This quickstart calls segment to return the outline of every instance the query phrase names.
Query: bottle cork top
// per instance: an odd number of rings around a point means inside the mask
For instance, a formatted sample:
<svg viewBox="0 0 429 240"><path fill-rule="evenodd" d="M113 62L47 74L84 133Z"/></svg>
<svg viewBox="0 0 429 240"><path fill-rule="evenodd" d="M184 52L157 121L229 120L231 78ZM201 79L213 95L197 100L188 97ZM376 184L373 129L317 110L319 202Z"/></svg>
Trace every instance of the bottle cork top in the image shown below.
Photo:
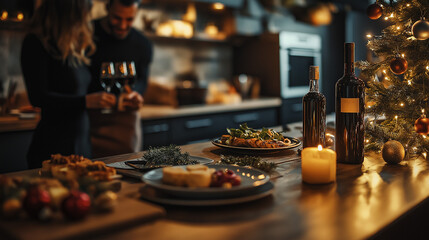
<svg viewBox="0 0 429 240"><path fill-rule="evenodd" d="M317 66L310 66L310 68L309 75L310 79L319 80L319 67Z"/></svg>

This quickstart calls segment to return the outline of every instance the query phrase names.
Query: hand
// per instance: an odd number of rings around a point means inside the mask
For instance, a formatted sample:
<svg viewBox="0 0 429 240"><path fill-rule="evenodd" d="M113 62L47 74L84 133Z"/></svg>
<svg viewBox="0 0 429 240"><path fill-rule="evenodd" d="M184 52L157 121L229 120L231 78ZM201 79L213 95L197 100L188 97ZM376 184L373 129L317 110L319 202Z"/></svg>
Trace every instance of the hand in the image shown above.
<svg viewBox="0 0 429 240"><path fill-rule="evenodd" d="M116 103L116 96L113 94L105 92L94 92L96 93L91 93L86 95L86 108L91 109L108 108L112 108Z"/></svg>
<svg viewBox="0 0 429 240"><path fill-rule="evenodd" d="M141 104L142 105L144 101L143 97L137 92L133 91L129 93L125 93L123 96L123 106L126 108L131 109L135 109L133 110L140 108Z"/></svg>

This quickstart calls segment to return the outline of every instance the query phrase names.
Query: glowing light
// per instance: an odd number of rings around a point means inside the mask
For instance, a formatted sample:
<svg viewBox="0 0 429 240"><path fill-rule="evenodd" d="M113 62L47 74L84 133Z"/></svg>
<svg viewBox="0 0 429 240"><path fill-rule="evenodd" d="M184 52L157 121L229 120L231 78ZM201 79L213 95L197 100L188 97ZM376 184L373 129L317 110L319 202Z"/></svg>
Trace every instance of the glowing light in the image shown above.
<svg viewBox="0 0 429 240"><path fill-rule="evenodd" d="M322 151L322 146L320 145L318 145L318 151Z"/></svg>
<svg viewBox="0 0 429 240"><path fill-rule="evenodd" d="M403 53L400 55L403 57L405 57L405 54Z"/></svg>
<svg viewBox="0 0 429 240"><path fill-rule="evenodd" d="M372 38L372 35L371 34L367 34L366 37L368 38Z"/></svg>
<svg viewBox="0 0 429 240"><path fill-rule="evenodd" d="M384 20L388 20L390 18L386 17L385 16Z"/></svg>
<svg viewBox="0 0 429 240"><path fill-rule="evenodd" d="M421 154L424 156L425 159L427 157L427 153L425 152Z"/></svg>
<svg viewBox="0 0 429 240"><path fill-rule="evenodd" d="M225 8L224 4L220 3L213 3L212 8L215 10L223 10Z"/></svg>
<svg viewBox="0 0 429 240"><path fill-rule="evenodd" d="M394 13L390 13L392 14L388 17L393 18L394 17Z"/></svg>
<svg viewBox="0 0 429 240"><path fill-rule="evenodd" d="M426 70L428 70L429 72L429 66L426 66Z"/></svg>
<svg viewBox="0 0 429 240"><path fill-rule="evenodd" d="M409 7L411 5L409 3L405 6Z"/></svg>
<svg viewBox="0 0 429 240"><path fill-rule="evenodd" d="M6 11L4 11L1 13L0 20L6 20L8 17L8 12Z"/></svg>
<svg viewBox="0 0 429 240"><path fill-rule="evenodd" d="M24 14L20 12L17 14L17 17L18 21L22 21L24 18Z"/></svg>
<svg viewBox="0 0 429 240"><path fill-rule="evenodd" d="M411 85L412 84L411 80L408 80L408 85Z"/></svg>
<svg viewBox="0 0 429 240"><path fill-rule="evenodd" d="M395 117L396 121L398 118L397 114Z"/></svg>
<svg viewBox="0 0 429 240"><path fill-rule="evenodd" d="M404 103L400 103L400 106L403 107L404 105Z"/></svg>
<svg viewBox="0 0 429 240"><path fill-rule="evenodd" d="M397 29L398 31L400 28L400 26L398 26Z"/></svg>
<svg viewBox="0 0 429 240"><path fill-rule="evenodd" d="M389 78L387 77L385 77L385 80L389 80Z"/></svg>
<svg viewBox="0 0 429 240"><path fill-rule="evenodd" d="M366 139L365 142L368 143L369 143L369 139Z"/></svg>
<svg viewBox="0 0 429 240"><path fill-rule="evenodd" d="M422 135L422 136L425 140L427 137L426 135Z"/></svg>
<svg viewBox="0 0 429 240"><path fill-rule="evenodd" d="M385 74L387 73L385 68L382 72Z"/></svg>
<svg viewBox="0 0 429 240"><path fill-rule="evenodd" d="M424 114L425 110L423 109L421 110L422 114Z"/></svg>

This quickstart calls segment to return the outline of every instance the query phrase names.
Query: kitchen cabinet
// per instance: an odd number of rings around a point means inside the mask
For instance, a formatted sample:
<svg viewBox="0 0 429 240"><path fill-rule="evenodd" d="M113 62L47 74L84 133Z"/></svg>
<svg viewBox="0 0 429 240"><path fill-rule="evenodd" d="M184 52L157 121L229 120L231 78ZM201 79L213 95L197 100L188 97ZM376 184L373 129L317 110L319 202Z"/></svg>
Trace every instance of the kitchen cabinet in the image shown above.
<svg viewBox="0 0 429 240"><path fill-rule="evenodd" d="M247 123L249 127L256 128L279 126L279 107L270 107L269 108L245 110L244 111L222 112L192 116L187 116L168 119L150 120L143 120L143 149L147 149L151 146L154 147L171 144L175 144L179 145L210 140L219 137L223 134L226 134L226 128L238 128L240 124Z"/></svg>
<svg viewBox="0 0 429 240"><path fill-rule="evenodd" d="M32 129L27 131L20 131L0 132L0 173L4 173L8 172L26 170L27 168L26 156L28 149L30 145L33 134Z"/></svg>

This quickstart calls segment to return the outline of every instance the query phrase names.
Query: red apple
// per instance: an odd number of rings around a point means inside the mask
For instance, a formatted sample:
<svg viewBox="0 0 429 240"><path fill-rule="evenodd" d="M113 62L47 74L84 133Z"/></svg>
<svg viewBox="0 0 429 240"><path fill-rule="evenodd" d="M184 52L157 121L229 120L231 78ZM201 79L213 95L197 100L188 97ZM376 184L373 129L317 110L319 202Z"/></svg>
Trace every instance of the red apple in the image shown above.
<svg viewBox="0 0 429 240"><path fill-rule="evenodd" d="M82 219L86 217L90 211L91 204L91 200L88 194L78 191L75 190L70 192L69 196L66 197L63 201L61 207L61 209L65 217L72 220L77 220Z"/></svg>

